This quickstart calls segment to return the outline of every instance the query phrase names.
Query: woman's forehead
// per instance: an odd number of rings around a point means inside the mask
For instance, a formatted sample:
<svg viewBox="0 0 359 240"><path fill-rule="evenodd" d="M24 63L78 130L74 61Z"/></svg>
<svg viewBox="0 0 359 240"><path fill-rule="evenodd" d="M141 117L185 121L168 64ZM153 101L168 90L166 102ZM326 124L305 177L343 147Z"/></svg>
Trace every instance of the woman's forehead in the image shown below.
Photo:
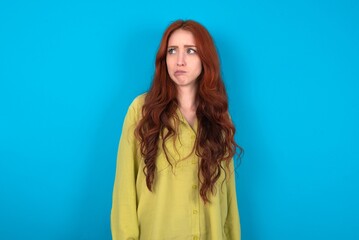
<svg viewBox="0 0 359 240"><path fill-rule="evenodd" d="M180 46L187 45L194 46L195 44L195 39L192 33L189 31L181 29L178 29L172 33L169 39L168 44L170 46Z"/></svg>

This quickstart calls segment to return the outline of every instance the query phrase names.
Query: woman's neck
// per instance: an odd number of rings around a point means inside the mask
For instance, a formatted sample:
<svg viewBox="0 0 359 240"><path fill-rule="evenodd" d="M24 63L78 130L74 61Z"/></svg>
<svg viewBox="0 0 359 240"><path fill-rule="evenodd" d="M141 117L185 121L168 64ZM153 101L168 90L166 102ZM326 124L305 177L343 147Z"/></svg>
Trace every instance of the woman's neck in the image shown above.
<svg viewBox="0 0 359 240"><path fill-rule="evenodd" d="M196 114L197 106L198 104L196 100L197 88L193 87L183 87L178 89L178 94L177 98L178 98L179 109L181 112L183 116L191 127L194 128L194 126L196 119Z"/></svg>
<svg viewBox="0 0 359 240"><path fill-rule="evenodd" d="M177 97L180 109L186 111L196 111L197 107L196 94L197 96L197 87L192 87L186 86L188 87L184 87L178 88L178 93Z"/></svg>

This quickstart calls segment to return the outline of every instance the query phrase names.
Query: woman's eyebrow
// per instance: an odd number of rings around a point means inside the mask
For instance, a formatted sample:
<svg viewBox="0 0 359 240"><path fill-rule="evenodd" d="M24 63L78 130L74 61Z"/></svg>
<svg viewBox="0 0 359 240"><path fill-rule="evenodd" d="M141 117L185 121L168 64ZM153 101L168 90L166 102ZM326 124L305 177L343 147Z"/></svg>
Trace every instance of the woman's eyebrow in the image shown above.
<svg viewBox="0 0 359 240"><path fill-rule="evenodd" d="M192 47L196 47L196 45L184 45L185 48ZM172 45L170 46L167 47L169 48L178 48L178 46Z"/></svg>

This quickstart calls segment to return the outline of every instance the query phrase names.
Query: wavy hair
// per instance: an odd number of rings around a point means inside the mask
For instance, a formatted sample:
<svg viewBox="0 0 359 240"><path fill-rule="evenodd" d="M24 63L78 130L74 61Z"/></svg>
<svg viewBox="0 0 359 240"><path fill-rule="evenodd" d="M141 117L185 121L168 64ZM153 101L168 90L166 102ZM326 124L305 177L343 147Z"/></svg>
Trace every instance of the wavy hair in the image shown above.
<svg viewBox="0 0 359 240"><path fill-rule="evenodd" d="M228 100L223 81L220 72L220 66L219 59L213 39L207 30L200 23L190 20L177 20L170 25L164 32L156 57L155 64L155 72L151 86L145 98L145 102L142 109L142 118L136 127L135 134L139 141L141 153L144 159L145 166L143 170L146 177L146 184L149 190L152 191L155 177L156 167L156 160L160 135L163 140L162 145L167 161L171 164L168 158L165 143L169 138L177 135L176 128L172 123L172 119L177 118L176 110L178 106L176 86L168 74L166 63L166 58L168 41L172 33L179 29L190 31L193 35L197 46L197 51L202 63L202 71L197 80L198 87L197 94L198 106L196 112L198 125L197 136L194 147L194 151L200 160L198 173L198 177L200 182L200 195L204 202L209 202L209 193L215 194L215 183L219 178L223 167L221 163L225 161L227 168L237 149L239 149L239 156L242 152L242 148L236 144L234 138L235 128L228 114Z"/></svg>

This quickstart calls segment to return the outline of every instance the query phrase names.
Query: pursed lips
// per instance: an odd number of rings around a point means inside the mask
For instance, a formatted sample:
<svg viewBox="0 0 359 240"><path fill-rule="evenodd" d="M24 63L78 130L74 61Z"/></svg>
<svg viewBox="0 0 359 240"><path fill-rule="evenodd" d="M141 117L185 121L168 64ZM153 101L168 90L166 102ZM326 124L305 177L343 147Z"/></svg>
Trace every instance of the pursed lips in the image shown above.
<svg viewBox="0 0 359 240"><path fill-rule="evenodd" d="M181 75L186 73L187 72L182 70L178 70L176 71L175 71L174 75L177 76L177 75Z"/></svg>

